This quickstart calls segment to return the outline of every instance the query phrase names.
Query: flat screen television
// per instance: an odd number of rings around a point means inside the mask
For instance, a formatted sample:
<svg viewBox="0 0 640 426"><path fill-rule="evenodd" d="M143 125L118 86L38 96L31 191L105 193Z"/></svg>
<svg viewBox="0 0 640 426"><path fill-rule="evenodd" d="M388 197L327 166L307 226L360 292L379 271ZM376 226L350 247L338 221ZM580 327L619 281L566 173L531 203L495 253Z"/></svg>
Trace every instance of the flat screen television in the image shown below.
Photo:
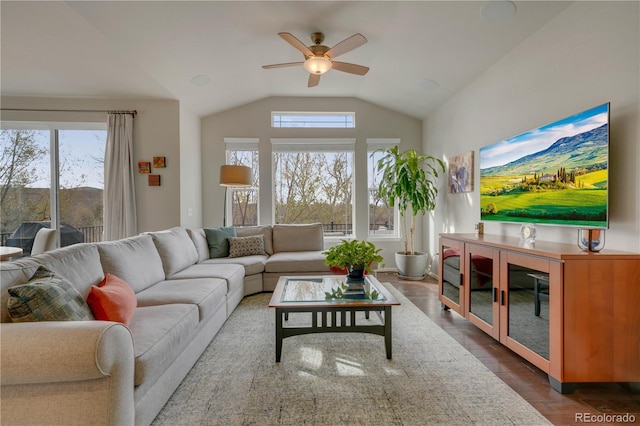
<svg viewBox="0 0 640 426"><path fill-rule="evenodd" d="M516 222L606 229L608 225L608 165L610 104L606 103L591 109L485 147L480 149L480 197L481 221Z"/></svg>

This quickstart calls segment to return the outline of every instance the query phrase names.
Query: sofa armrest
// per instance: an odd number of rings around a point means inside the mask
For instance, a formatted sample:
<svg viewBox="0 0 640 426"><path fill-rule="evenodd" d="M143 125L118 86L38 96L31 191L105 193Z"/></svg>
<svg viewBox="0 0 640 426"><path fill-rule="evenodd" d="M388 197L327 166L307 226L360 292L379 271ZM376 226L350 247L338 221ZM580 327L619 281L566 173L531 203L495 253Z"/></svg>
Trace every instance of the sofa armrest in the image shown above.
<svg viewBox="0 0 640 426"><path fill-rule="evenodd" d="M95 379L114 374L117 369L133 377L133 341L129 331L123 324L101 321L57 321L53 322L1 323L1 337L2 385L41 383Z"/></svg>
<svg viewBox="0 0 640 426"><path fill-rule="evenodd" d="M120 323L101 321L65 321L60 322L4 323L0 325L1 355L1 391L2 421L8 424L54 424L62 421L69 425L133 425L135 416L134 399L134 348L130 331Z"/></svg>

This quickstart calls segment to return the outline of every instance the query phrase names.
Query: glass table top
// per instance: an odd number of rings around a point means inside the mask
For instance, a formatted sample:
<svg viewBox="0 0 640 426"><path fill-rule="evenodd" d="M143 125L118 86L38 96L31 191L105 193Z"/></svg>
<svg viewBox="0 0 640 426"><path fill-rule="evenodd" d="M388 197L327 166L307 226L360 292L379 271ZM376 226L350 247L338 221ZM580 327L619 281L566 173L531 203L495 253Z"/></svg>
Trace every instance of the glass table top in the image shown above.
<svg viewBox="0 0 640 426"><path fill-rule="evenodd" d="M347 276L335 275L337 276L311 277L291 277L286 280L282 293L281 302L349 302L386 301L385 297L370 277L366 276L364 280L352 282L347 280Z"/></svg>

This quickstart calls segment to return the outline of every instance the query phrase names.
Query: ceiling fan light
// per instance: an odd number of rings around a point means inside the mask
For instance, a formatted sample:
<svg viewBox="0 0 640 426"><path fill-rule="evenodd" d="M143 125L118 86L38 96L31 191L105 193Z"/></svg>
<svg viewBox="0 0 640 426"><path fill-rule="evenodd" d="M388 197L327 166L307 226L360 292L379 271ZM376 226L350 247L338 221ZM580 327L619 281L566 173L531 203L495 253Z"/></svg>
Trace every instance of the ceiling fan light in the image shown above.
<svg viewBox="0 0 640 426"><path fill-rule="evenodd" d="M324 56L315 56L310 58L305 61L303 66L308 72L312 74L316 74L320 75L325 73L332 68L332 62Z"/></svg>

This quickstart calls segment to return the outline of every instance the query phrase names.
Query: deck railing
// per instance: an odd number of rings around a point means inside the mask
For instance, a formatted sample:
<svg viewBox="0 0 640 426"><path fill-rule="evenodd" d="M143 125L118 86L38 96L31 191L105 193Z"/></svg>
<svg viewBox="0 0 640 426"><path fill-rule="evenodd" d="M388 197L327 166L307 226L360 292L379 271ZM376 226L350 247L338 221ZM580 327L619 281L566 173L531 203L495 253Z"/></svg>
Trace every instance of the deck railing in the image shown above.
<svg viewBox="0 0 640 426"><path fill-rule="evenodd" d="M103 240L103 225L97 225L95 226L77 227L76 229L82 233L84 237L84 242L99 242ZM6 246L7 240L14 232L0 232L0 246Z"/></svg>
<svg viewBox="0 0 640 426"><path fill-rule="evenodd" d="M331 223L323 223L323 231L326 236L345 236L353 234L353 224L350 224L330 222ZM84 235L84 242L99 242L103 240L103 225L80 227L76 228ZM2 232L0 235L0 245L5 246L7 239L13 232ZM371 224L369 228L372 230L377 230L383 225ZM392 231L392 228L384 227L384 233Z"/></svg>
<svg viewBox="0 0 640 426"><path fill-rule="evenodd" d="M104 228L103 225L98 225L96 226L78 227L77 230L81 231L84 236L84 242L101 242L103 239L103 232Z"/></svg>

